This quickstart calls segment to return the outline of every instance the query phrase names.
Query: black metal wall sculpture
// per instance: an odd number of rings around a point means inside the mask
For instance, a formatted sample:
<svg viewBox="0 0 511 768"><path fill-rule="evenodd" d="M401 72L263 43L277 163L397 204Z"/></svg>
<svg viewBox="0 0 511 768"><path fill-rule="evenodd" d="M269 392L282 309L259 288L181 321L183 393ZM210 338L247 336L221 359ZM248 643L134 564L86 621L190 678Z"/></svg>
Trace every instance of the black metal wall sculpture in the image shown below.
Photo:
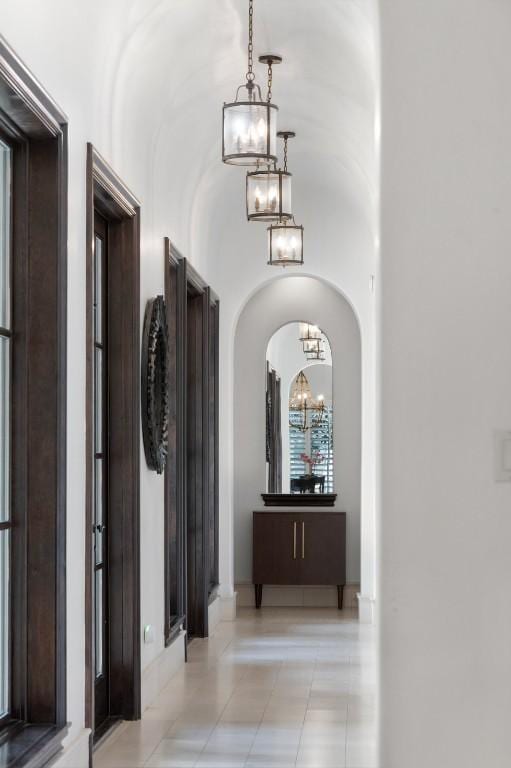
<svg viewBox="0 0 511 768"><path fill-rule="evenodd" d="M164 297L158 296L147 303L145 314L142 347L142 380L141 384L143 437L147 466L161 475L164 471L168 450L169 408L168 375L168 338Z"/></svg>

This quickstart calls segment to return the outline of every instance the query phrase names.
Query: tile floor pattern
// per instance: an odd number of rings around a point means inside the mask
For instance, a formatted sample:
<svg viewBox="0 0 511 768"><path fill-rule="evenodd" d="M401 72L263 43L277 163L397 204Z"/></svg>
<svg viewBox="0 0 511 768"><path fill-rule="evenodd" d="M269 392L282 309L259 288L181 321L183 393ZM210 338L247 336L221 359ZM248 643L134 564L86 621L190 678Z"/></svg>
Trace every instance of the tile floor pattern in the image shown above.
<svg viewBox="0 0 511 768"><path fill-rule="evenodd" d="M260 611L242 609L236 622L221 623L210 640L194 640L189 647L189 661L173 678L140 722L123 724L94 755L94 768L354 768L377 768L375 701L376 674L374 628L358 624L354 613L325 609L264 608Z"/></svg>

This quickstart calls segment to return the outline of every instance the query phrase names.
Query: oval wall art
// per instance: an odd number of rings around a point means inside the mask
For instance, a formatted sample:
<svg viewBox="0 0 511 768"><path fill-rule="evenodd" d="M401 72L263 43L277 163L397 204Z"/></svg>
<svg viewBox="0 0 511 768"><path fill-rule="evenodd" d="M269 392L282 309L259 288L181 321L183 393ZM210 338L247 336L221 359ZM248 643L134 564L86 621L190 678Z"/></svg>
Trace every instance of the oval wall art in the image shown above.
<svg viewBox="0 0 511 768"><path fill-rule="evenodd" d="M169 406L168 379L168 341L165 304L163 296L158 296L147 303L145 314L142 347L142 369L141 386L143 439L147 466L161 475L164 471L168 450Z"/></svg>

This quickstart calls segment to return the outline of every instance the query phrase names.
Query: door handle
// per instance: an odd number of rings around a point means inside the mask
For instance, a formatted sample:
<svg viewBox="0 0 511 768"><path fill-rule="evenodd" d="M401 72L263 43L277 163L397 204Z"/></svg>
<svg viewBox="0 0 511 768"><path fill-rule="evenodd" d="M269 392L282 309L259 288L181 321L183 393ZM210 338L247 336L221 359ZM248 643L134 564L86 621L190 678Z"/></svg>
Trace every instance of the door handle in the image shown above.
<svg viewBox="0 0 511 768"><path fill-rule="evenodd" d="M295 521L293 524L293 559L296 559L297 533L297 524Z"/></svg>
<svg viewBox="0 0 511 768"><path fill-rule="evenodd" d="M305 557L305 523L306 522L302 521L302 559L306 558Z"/></svg>

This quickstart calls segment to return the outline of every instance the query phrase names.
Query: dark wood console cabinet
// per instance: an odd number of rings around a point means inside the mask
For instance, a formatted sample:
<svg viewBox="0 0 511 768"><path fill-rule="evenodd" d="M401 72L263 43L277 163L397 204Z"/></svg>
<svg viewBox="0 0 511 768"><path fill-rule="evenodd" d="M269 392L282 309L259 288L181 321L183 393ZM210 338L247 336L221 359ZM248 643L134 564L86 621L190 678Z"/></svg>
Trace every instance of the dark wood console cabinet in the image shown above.
<svg viewBox="0 0 511 768"><path fill-rule="evenodd" d="M262 589L264 584L279 585L332 585L338 587L338 607L342 610L343 598L343 590L346 580L346 513L331 511L282 511L277 512L269 511L257 511L253 513L253 581L255 589L256 608L260 608L262 599Z"/></svg>

